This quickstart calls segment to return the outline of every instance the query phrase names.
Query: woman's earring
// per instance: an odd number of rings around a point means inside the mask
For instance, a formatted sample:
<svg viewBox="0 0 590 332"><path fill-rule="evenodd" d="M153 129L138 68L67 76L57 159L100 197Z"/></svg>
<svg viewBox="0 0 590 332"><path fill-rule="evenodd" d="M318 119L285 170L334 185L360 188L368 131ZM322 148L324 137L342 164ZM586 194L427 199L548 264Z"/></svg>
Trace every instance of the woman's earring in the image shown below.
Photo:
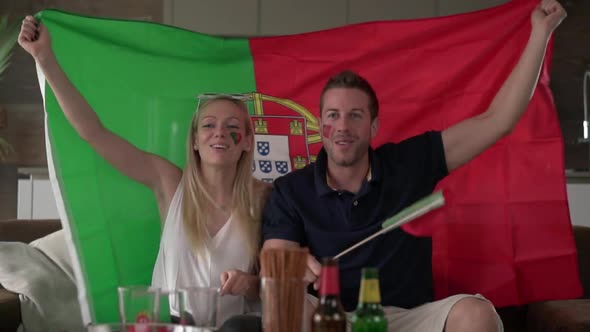
<svg viewBox="0 0 590 332"><path fill-rule="evenodd" d="M195 143L193 147L195 149L193 150L198 150L198 147Z"/></svg>

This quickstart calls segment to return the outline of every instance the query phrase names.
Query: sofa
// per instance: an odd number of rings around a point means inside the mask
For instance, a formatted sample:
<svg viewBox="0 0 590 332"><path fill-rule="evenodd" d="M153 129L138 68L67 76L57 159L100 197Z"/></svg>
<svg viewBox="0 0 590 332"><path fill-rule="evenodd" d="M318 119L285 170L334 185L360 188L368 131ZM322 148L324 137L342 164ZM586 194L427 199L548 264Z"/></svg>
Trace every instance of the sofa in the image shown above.
<svg viewBox="0 0 590 332"><path fill-rule="evenodd" d="M590 227L574 226L574 234L577 247L580 272L584 293L581 299L557 301L546 301L518 307L499 308L498 311L503 321L506 332L573 332L590 331ZM0 241L17 241L27 243L59 230L61 226L58 220L11 220L7 221L0 221ZM16 331L21 321L21 309L18 295L3 289L0 284L0 331Z"/></svg>
<svg viewBox="0 0 590 332"><path fill-rule="evenodd" d="M573 230L578 253L578 257L580 277L584 291L583 295L580 299L539 302L537 303L531 303L525 306L503 308L497 309L502 318L506 332L517 332L521 331L542 332L590 332L590 227L574 225Z"/></svg>

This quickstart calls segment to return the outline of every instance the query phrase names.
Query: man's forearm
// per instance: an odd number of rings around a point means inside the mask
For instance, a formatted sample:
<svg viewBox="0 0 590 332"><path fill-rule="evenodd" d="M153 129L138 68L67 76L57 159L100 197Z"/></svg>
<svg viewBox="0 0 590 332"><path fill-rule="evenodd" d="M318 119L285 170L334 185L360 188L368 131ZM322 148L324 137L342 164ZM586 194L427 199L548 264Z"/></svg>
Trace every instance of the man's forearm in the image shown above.
<svg viewBox="0 0 590 332"><path fill-rule="evenodd" d="M487 112L494 123L493 128L497 128L497 139L509 132L513 129L525 111L537 84L549 37L533 32L530 36L527 44L516 66L493 100Z"/></svg>

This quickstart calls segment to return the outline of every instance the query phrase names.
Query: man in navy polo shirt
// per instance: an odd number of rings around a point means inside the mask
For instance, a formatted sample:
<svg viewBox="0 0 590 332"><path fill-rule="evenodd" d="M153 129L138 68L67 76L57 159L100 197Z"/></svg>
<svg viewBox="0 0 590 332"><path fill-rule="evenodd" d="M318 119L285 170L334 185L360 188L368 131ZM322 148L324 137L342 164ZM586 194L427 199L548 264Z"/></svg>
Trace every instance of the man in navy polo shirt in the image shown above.
<svg viewBox="0 0 590 332"><path fill-rule="evenodd" d="M264 212L263 227L264 247L278 247L307 246L310 250L306 280L315 282L321 270L317 258L334 256L344 249L379 230L383 221L419 199L431 193L439 180L458 167L466 163L512 130L525 110L535 86L549 37L565 16L565 11L556 0L544 0L531 14L532 29L531 36L519 61L485 113L456 124L441 132L428 132L397 143L386 144L374 150L370 146L370 140L376 135L378 128L378 102L375 92L367 81L353 72L345 71L330 78L324 88L320 100L320 123L323 146L315 163L276 180L273 191ZM433 286L431 266L431 239L418 238L397 229L373 240L340 259L341 299L346 311L353 311L357 303L361 268L368 266L379 268L382 297L391 331L502 331L502 324L492 305L481 297L461 294L433 302Z"/></svg>

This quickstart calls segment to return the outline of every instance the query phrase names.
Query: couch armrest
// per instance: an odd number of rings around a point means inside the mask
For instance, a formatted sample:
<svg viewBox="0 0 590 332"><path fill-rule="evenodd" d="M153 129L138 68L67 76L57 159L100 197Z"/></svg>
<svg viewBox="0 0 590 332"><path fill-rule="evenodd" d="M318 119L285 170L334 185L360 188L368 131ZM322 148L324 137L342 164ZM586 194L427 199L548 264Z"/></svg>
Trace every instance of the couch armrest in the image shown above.
<svg viewBox="0 0 590 332"><path fill-rule="evenodd" d="M584 226L576 225L573 226L574 234L575 239L577 248L580 277L581 281L584 291L583 297L590 300L590 227Z"/></svg>
<svg viewBox="0 0 590 332"><path fill-rule="evenodd" d="M20 303L18 295L3 289L0 289L0 308L1 326L0 330L5 331L16 331L21 322L21 318Z"/></svg>
<svg viewBox="0 0 590 332"><path fill-rule="evenodd" d="M4 220L0 221L0 241L22 242L27 243L54 232L62 228L61 225L60 220L52 219L46 220Z"/></svg>

